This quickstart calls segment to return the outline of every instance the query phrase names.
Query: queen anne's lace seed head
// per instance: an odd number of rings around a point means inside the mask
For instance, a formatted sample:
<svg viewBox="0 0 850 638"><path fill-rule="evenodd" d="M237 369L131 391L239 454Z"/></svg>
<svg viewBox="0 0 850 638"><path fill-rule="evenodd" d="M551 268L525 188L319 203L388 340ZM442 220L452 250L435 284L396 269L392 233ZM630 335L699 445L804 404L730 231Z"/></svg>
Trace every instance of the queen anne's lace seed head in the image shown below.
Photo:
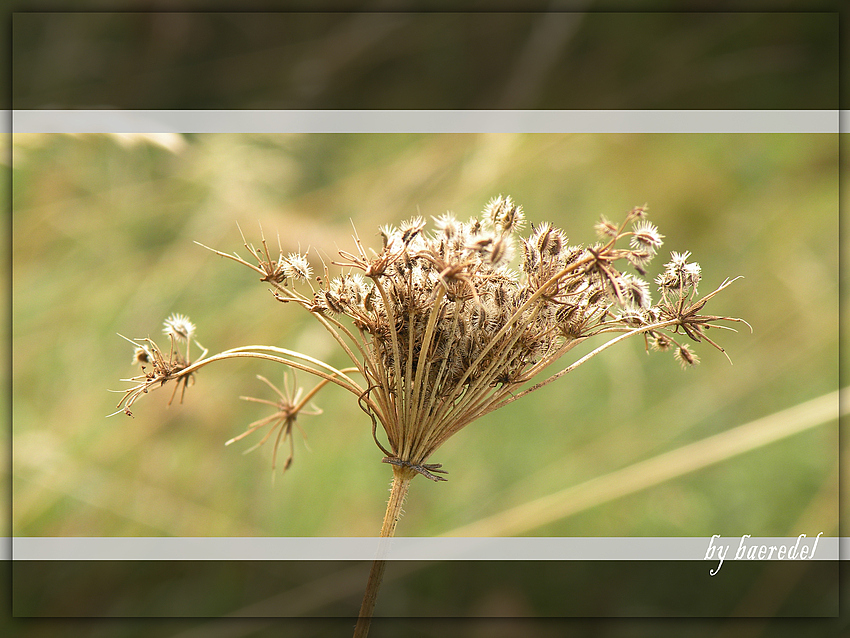
<svg viewBox="0 0 850 638"><path fill-rule="evenodd" d="M633 234L630 240L630 245L633 249L637 249L653 253L661 246L663 237L654 225L645 220L634 223Z"/></svg>
<svg viewBox="0 0 850 638"><path fill-rule="evenodd" d="M339 369L310 356L273 346L238 347L206 358L207 351L193 339L194 325L181 315L171 315L164 324L170 342L167 356L151 339L131 340L141 374L127 380L135 385L125 391L116 411L132 416L131 405L150 391L174 380L172 399L181 385L184 392L199 368L218 360L245 356L276 362L322 379L306 396L285 386L283 393L263 377L259 377L278 396L274 400L246 398L272 407L275 412L254 422L230 444L264 427L267 431L259 446L275 434L272 457L274 466L279 446L288 439L290 446L284 469L293 461L293 430L298 414L318 414L307 402L326 384L333 383L353 394L371 421L373 439L393 468L393 485L381 536L392 536L410 480L417 473L436 481L445 480L440 464L426 463L434 451L468 423L556 380L623 338L643 334L648 348L671 350L684 368L695 365L699 359L682 340L704 341L723 351L705 332L719 321L738 319L700 314L708 300L732 282L728 281L701 299L694 298L702 270L686 253L675 253L657 280L662 300L652 307L647 283L642 278L619 270L619 264L631 265L641 275L663 239L654 226L645 221L646 206L630 210L619 227L604 219L596 226L601 241L591 246L568 246L566 234L549 223L540 224L521 240L520 274L510 268L515 234L523 227L524 213L509 197L499 196L488 203L481 216L462 224L449 214L436 219L436 231L428 233L421 217L381 229L381 250L366 250L355 232L355 252L340 251L342 273L332 278L325 263L314 285L307 257L298 253L273 258L264 237L260 249L244 244L258 264L254 265L234 254L213 251L253 269L281 303L303 306L332 336L355 366ZM617 335L546 379L523 387L586 338L610 334ZM371 578L360 620L369 618L380 578ZM191 342L203 350L197 362L190 362ZM310 294L297 290L297 284L309 284ZM175 345L178 340L186 343L185 354ZM377 435L379 421L386 436Z"/></svg>
<svg viewBox="0 0 850 638"><path fill-rule="evenodd" d="M285 272L287 277L296 281L306 282L312 277L312 270L305 256L298 253L290 253L286 260Z"/></svg>
<svg viewBox="0 0 850 638"><path fill-rule="evenodd" d="M134 366L135 365L144 365L150 362L152 358L150 353L148 349L144 347L140 346L135 348L132 362Z"/></svg>
<svg viewBox="0 0 850 638"><path fill-rule="evenodd" d="M442 232L447 240L454 238L461 231L462 225L451 213L447 213L435 219L435 227Z"/></svg>
<svg viewBox="0 0 850 638"><path fill-rule="evenodd" d="M632 328L647 323L641 312L650 305L648 283L634 275L618 273L609 266L599 273L589 268L594 257L582 246L569 246L566 233L549 223L536 224L529 236L521 239L520 276L507 266L514 257L514 236L525 220L522 209L507 196L491 199L480 217L461 223L449 212L435 219L435 232L427 233L421 217L381 229L383 249L373 259L363 255L349 265L368 275L369 285L355 272L324 282L315 302L335 315L346 315L373 335L370 349L379 360L374 367L387 377L369 379L375 394L385 387L398 398L399 393L426 393L429 400L415 399L420 419L436 418L471 389L520 384L536 365L574 340L586 338L610 323ZM620 251L619 259L640 251L642 264L651 258L643 252L660 244L660 236L649 223L638 221L635 225L641 236L636 249ZM610 313L612 284L623 307L621 316Z"/></svg>
<svg viewBox="0 0 850 638"><path fill-rule="evenodd" d="M232 254L218 253L253 268L281 302L299 304L311 312L334 336L364 378L362 386L307 355L288 365L312 372L353 392L362 408L384 428L389 449L375 438L390 463L436 478L437 468L424 462L450 436L475 419L562 375L570 367L522 391L520 387L585 339L606 333L644 334L649 348L672 351L684 367L699 361L681 337L718 346L705 333L711 323L728 318L699 315L708 298L694 299L702 271L687 252L673 254L656 280L662 299L653 306L644 272L664 238L646 219L646 207L631 209L620 226L603 218L596 227L601 239L591 246L569 245L566 233L549 222L537 223L525 237L517 237L524 224L524 211L507 196L491 199L480 216L461 223L450 212L436 218L431 232L422 217L380 227L381 246L367 251L356 234L354 252L340 251L342 272L332 277L326 263L313 284L313 271L305 255L294 253L272 257L264 238L261 250L245 244L257 262L255 266ZM189 355L173 349L168 358L148 340L136 343L135 361L144 367L143 381L129 392L121 406L129 411L129 405L150 388L173 379L185 379L204 362L189 363ZM166 332L175 341L191 341L195 326L180 314L166 320ZM295 283L310 285L309 294L301 293ZM620 271L621 266L633 267L638 274ZM233 356L247 356L241 348Z"/></svg>
<svg viewBox="0 0 850 638"><path fill-rule="evenodd" d="M482 214L483 221L492 226L497 233L505 235L514 233L522 229L525 218L522 207L515 204L510 197L504 197L500 195L488 203Z"/></svg>
<svg viewBox="0 0 850 638"><path fill-rule="evenodd" d="M174 338L176 340L183 343L187 343L195 333L196 328L186 315L174 313L165 320L164 324L163 333Z"/></svg>
<svg viewBox="0 0 850 638"><path fill-rule="evenodd" d="M674 353L674 357L681 365L684 370L699 363L699 358L690 348L687 344L681 344L676 349Z"/></svg>
<svg viewBox="0 0 850 638"><path fill-rule="evenodd" d="M616 237L618 232L618 226L609 220L605 216L601 216L599 222L593 227L600 238L609 238Z"/></svg>
<svg viewBox="0 0 850 638"><path fill-rule="evenodd" d="M500 236L495 238L486 255L490 265L495 267L500 265L509 263L513 259L514 249L513 243L509 236Z"/></svg>
<svg viewBox="0 0 850 638"><path fill-rule="evenodd" d="M630 274L624 274L621 279L622 291L626 303L639 308L648 308L651 304L649 286L647 282Z"/></svg>

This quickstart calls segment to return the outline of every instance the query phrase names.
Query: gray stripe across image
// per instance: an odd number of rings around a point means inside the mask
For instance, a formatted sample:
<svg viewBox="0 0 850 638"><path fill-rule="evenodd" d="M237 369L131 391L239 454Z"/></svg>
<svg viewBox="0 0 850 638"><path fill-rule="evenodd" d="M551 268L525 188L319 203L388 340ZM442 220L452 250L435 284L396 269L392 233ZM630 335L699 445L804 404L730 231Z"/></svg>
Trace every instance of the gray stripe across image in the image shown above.
<svg viewBox="0 0 850 638"><path fill-rule="evenodd" d="M204 110L13 110L12 117L13 133L273 133L839 133L839 110L833 110L573 110Z"/></svg>
<svg viewBox="0 0 850 638"><path fill-rule="evenodd" d="M12 538L12 559L18 560L369 560L379 557L389 560L517 560L521 561L602 560L717 560L719 548L723 547L724 560L745 559L766 560L789 559L839 560L839 538L813 535L801 537L779 538L703 537L645 537L625 538L603 537L560 538L542 537L498 538L473 538L469 537L435 538L399 537L387 540L367 537L343 538L232 538L117 537L113 538L79 537L70 538L20 537ZM840 543L847 549L850 539L842 538Z"/></svg>

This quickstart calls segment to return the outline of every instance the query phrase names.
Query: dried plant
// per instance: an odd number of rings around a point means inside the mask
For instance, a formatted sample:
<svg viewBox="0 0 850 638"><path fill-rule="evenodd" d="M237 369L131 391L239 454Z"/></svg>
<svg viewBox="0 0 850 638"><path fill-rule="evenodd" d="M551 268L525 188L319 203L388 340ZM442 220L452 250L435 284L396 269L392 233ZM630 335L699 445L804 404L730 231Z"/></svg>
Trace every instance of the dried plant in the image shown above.
<svg viewBox="0 0 850 638"><path fill-rule="evenodd" d="M274 413L250 424L245 432L227 441L224 445L229 445L268 425L272 425L263 439L244 453L248 453L261 446L277 431L272 460L272 470L276 467L277 452L280 444L288 438L290 443L290 450L289 455L284 463L283 470L286 471L291 465L294 455L294 443L292 435L293 424L297 426L306 441L306 433L296 424L296 419L299 414L308 414L317 415L322 413L318 407L306 412L303 408L307 403L321 388L326 383L324 380L311 390L305 397L301 398L302 389L293 392L286 376L284 383L286 392L282 392L263 376L257 374L257 378L270 387L279 397L277 401L272 401L251 397L239 397L244 400L274 406Z"/></svg>
<svg viewBox="0 0 850 638"><path fill-rule="evenodd" d="M604 218L595 226L600 240L590 246L572 245L563 231L545 222L533 227L527 236L517 239L525 224L524 211L507 196L490 201L481 215L463 223L449 213L435 219L435 229L427 234L422 217L379 229L383 243L378 251L366 249L354 231L354 252L340 251L340 274L332 277L325 263L316 279L305 254L271 251L264 237L258 248L242 239L253 261L205 247L254 270L279 302L299 305L321 323L349 357L354 367L340 370L304 354L272 346L244 346L190 362L189 349L195 326L177 314L165 321L172 348L167 359L151 339L133 340L142 371L117 407L126 414L141 395L172 380L184 390L197 370L214 361L242 357L271 360L318 377L321 381L302 399L298 394L277 392L277 401L252 400L274 405L275 413L252 424L229 444L267 425L272 426L260 445L277 430L275 449L291 434L296 417L320 388L331 382L352 393L371 421L373 438L393 471L392 490L380 536L393 536L411 479L418 473L434 481L446 481L443 466L428 461L437 449L466 425L560 378L609 347L632 336L643 335L648 349L671 350L685 368L699 362L684 339L707 343L724 353L724 349L705 334L712 328L732 329L717 322L743 322L737 318L701 314L706 302L732 282L727 279L711 293L698 298L701 270L688 253L674 253L655 282L662 298L653 305L645 270L661 245L663 237L646 218L646 207L633 208L619 225ZM609 340L547 378L529 385L542 371L590 337L612 334ZM383 571L384 561L374 562L355 635L366 635ZM187 343L185 357L175 349L175 341ZM620 264L633 268L638 275L622 272Z"/></svg>

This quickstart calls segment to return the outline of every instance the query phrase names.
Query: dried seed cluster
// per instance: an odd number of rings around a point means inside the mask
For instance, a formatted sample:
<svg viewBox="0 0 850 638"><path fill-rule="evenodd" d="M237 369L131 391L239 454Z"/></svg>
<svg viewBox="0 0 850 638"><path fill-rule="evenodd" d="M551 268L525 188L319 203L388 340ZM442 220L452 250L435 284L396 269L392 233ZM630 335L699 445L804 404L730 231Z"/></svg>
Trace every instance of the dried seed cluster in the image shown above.
<svg viewBox="0 0 850 638"><path fill-rule="evenodd" d="M741 321L733 318L698 314L709 299L732 282L727 281L706 297L696 299L701 267L688 261L690 253L675 254L655 282L662 296L653 306L645 270L664 238L646 218L646 207L633 208L619 225L604 218L595 226L600 240L591 246L572 245L563 231L546 222L532 227L526 237L519 236L525 225L524 212L508 197L499 196L488 203L481 215L462 222L451 214L439 216L430 232L421 216L381 230L381 250L366 250L355 233L355 252L340 251L342 273L331 277L327 267L315 279L306 255L280 252L272 257L264 238L261 249L245 244L257 263L251 264L237 255L213 251L255 269L280 302L300 304L317 318L345 350L355 367L341 371L301 354L265 346L273 355L235 349L191 365L190 372L215 359L246 356L277 360L296 369L307 370L356 394L361 407L372 417L375 441L386 454L385 462L410 468L437 481L441 466L425 462L447 438L475 419L549 383L621 339L640 333L655 350L672 350L684 367L699 361L687 345L676 340L676 332L722 349L704 333L719 320ZM519 388L586 338L603 333L622 333L575 363L521 392ZM165 324L170 338L188 342L195 328L186 318L175 314ZM181 375L171 369L165 377L146 377L143 390ZM345 374L358 371L366 381L361 385ZM386 446L377 437L378 421L386 434ZM634 269L636 274L621 272L619 263ZM250 426L275 422L274 416Z"/></svg>
<svg viewBox="0 0 850 638"><path fill-rule="evenodd" d="M314 296L313 311L347 315L365 336L371 359L379 364L370 379L371 383L401 389L405 395L414 383L418 394L417 418L432 415L454 403L468 390L523 383L534 364L558 351L565 342L581 337L604 314L609 300L596 277L591 283L577 271L544 287L559 272L585 254L583 247L570 247L562 232L545 223L521 241L522 257L520 274L508 265L515 250L514 232L524 220L521 208L505 197L491 201L481 217L462 222L447 214L438 219L436 232L423 233L424 224L419 217L396 228L383 228L384 246L377 256L344 254L353 272L323 282Z"/></svg>
<svg viewBox="0 0 850 638"><path fill-rule="evenodd" d="M131 388L123 392L123 396L118 406L118 411L133 416L130 408L137 399L151 389L162 385L171 380L177 381L168 404L173 401L178 388L182 386L181 403L187 386L194 382L194 376L190 368L190 348L196 327L185 315L173 314L164 321L163 333L169 337L170 343L169 353L167 357L155 342L149 338L134 340L124 338L134 346L133 364L140 366L141 375L123 380L134 384ZM181 342L186 343L186 352L184 356L176 345ZM203 359L208 351L195 341L193 342L203 351L199 359Z"/></svg>
<svg viewBox="0 0 850 638"><path fill-rule="evenodd" d="M331 382L351 392L371 419L373 438L393 468L393 484L380 536L393 537L410 480L418 473L434 481L445 480L442 465L426 462L441 444L470 422L552 382L618 342L640 333L654 350L674 350L674 356L685 368L699 361L688 345L677 341L676 334L723 349L705 334L720 322L740 319L700 314L708 300L731 283L728 279L710 294L697 299L700 265L688 261L689 253L675 253L656 281L662 299L654 306L645 274L664 237L645 219L646 207L633 208L619 226L604 218L595 226L601 241L589 246L571 245L563 231L547 223L532 227L528 236L517 238L525 223L523 209L506 196L490 200L480 216L464 222L449 213L436 219L435 228L426 233L424 220L418 216L395 227L381 227L382 247L367 254L355 232L355 253L340 251L342 273L332 278L326 265L313 286L313 271L304 253L271 254L264 238L260 250L244 242L257 264L211 249L256 271L279 302L299 304L321 323L349 357L354 368L337 369L305 354L272 346L237 347L206 358L206 351L192 364L189 355L196 327L183 315L171 315L164 326L172 345L167 359L151 339L130 340L143 374L126 380L133 384L118 403L118 411L132 416L130 406L143 394L172 380L184 390L198 369L215 361L247 356L276 362L321 378L302 399L300 389L281 391L260 377L278 396L272 400L242 397L272 407L273 414L255 421L229 444L267 427L256 448L274 436L273 468L280 445L289 438L290 448L284 471L293 459L292 429L299 414L317 414L304 406L325 385ZM520 388L586 338L604 333L620 333L580 359L530 387ZM366 636L386 561L374 561L354 635ZM377 433L379 421L385 434L386 446ZM174 346L186 342L185 358ZM620 272L621 262L638 274ZM349 373L359 373L363 382L354 381Z"/></svg>
<svg viewBox="0 0 850 638"><path fill-rule="evenodd" d="M488 203L481 215L463 222L451 214L440 215L429 233L422 217L380 229L382 248L369 254L355 235L356 252L341 251L343 274L331 278L326 268L311 296L300 295L289 283L306 279L303 266L292 276L298 255L271 257L264 242L262 252L248 247L259 263L254 270L278 275L262 277L275 285L274 295L282 302L297 301L310 310L342 341L346 335L348 352L366 380L360 404L383 425L389 446L377 443L387 453L387 462L407 464L424 473L430 473L424 462L448 437L476 418L514 399L513 392L585 338L604 332L642 331L655 341L666 339L680 361L696 362L695 356L669 336L661 337L661 328L676 328L676 313L685 308L679 301L695 294L700 268L676 254L659 281L663 304L653 308L648 283L638 275L620 272L615 262L624 262L642 275L664 238L645 218L646 207L633 208L619 226L603 218L596 227L602 241L590 246L572 245L563 231L546 222L535 226L526 237L517 238L525 223L524 211L508 197L499 196ZM699 327L691 327L687 336L704 337ZM629 246L617 246L626 237Z"/></svg>

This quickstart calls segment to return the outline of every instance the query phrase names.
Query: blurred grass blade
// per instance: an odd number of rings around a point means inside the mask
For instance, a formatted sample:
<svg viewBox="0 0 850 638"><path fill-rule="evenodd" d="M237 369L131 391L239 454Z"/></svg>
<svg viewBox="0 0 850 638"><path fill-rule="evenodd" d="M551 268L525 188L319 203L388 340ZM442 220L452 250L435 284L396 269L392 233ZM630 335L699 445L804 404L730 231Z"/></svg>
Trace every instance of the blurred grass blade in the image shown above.
<svg viewBox="0 0 850 638"><path fill-rule="evenodd" d="M846 406L850 397L850 386L841 391L835 391L776 413L646 460L504 511L465 526L449 531L441 536L469 536L492 537L520 535L573 514L701 469L834 420L848 412Z"/></svg>

